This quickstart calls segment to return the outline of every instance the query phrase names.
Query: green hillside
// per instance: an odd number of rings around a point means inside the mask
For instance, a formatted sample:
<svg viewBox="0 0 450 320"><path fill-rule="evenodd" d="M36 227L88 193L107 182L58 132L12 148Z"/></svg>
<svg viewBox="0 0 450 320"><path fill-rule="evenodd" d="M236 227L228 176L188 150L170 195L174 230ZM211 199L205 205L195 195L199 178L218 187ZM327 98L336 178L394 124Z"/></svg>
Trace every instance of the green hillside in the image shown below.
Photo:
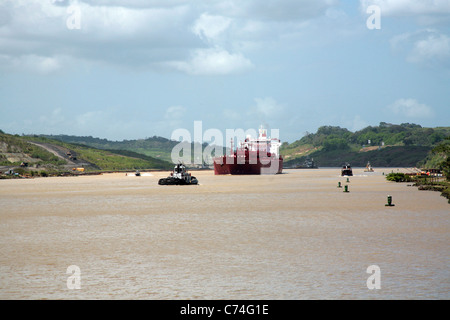
<svg viewBox="0 0 450 320"><path fill-rule="evenodd" d="M43 137L25 137L30 141L48 143L65 148L76 154L78 158L86 161L101 170L114 170L149 169L171 169L173 165L166 161L148 156L140 153L136 153L124 150L103 150L79 144L68 143Z"/></svg>
<svg viewBox="0 0 450 320"><path fill-rule="evenodd" d="M171 151L179 142L156 136L150 138L133 140L113 141L105 139L97 138L90 136L55 135L38 135L41 137L73 144L88 146L93 148L107 150L124 150L166 161L171 162Z"/></svg>
<svg viewBox="0 0 450 320"><path fill-rule="evenodd" d="M355 132L336 126L322 126L314 133L307 134L302 138L290 144L284 143L281 148L281 153L284 157L286 166L295 166L304 162L307 156L312 157L318 166L327 167L341 166L345 161L354 166L365 166L369 160L373 166L411 167L424 165L427 161L431 161L434 156L429 153L438 144L450 135L450 127L424 128L419 125L406 123L398 125L381 122L379 126L370 126Z"/></svg>
<svg viewBox="0 0 450 320"><path fill-rule="evenodd" d="M37 137L41 137L73 144L82 145L113 152L119 149L122 155L125 151L129 151L135 155L138 154L144 155L172 163L172 151L179 143L179 141L171 140L161 137L155 136L150 138L133 140L113 141L105 139L97 138L90 136L53 135L40 135ZM191 142L191 162L198 164L201 159L194 159L194 146ZM206 143L202 143L202 151L209 145ZM222 153L226 152L225 147Z"/></svg>
<svg viewBox="0 0 450 320"><path fill-rule="evenodd" d="M437 150L449 150L438 146L447 145L450 134L450 127L423 128L419 125L406 123L398 125L382 122L377 126L370 126L355 132L336 126L322 126L314 133L309 133L291 144L283 143L280 151L284 158L286 168L293 167L303 163L307 157L313 158L318 167L336 167L348 162L355 167L363 167L369 162L375 167L424 167L433 168L440 167L448 158L448 154ZM6 134L0 130L0 166L7 167L20 166L23 162L34 168L49 168L53 170L69 170L74 167L82 167L88 170L127 170L160 169L168 170L172 169L171 152L179 142L160 137L134 140L112 141L98 138L61 135L44 135L22 136ZM204 143L202 148L208 146Z"/></svg>
<svg viewBox="0 0 450 320"><path fill-rule="evenodd" d="M70 171L76 167L81 167L88 171L142 170L149 169L159 169L170 170L173 164L160 159L156 159L145 155L128 151L118 150L102 150L80 145L67 143L42 137L32 136L25 136L11 135L0 132L0 164L4 169L19 166L25 167L27 171L45 170L58 171L56 172Z"/></svg>
<svg viewBox="0 0 450 320"><path fill-rule="evenodd" d="M58 166L67 164L68 162L58 157L46 150L33 144L27 142L27 140L19 136L6 134L0 131L0 166L20 166L23 161L37 166L42 165L49 165Z"/></svg>

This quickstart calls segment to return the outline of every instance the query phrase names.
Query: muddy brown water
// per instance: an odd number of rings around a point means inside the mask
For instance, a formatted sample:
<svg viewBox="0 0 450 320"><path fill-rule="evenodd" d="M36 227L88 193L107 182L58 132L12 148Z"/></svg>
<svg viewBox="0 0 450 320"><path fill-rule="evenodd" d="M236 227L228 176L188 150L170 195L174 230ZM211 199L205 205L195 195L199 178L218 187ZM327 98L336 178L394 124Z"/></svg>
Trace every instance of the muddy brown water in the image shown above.
<svg viewBox="0 0 450 320"><path fill-rule="evenodd" d="M0 299L450 299L449 257L450 205L438 192L420 191L403 183L387 182L383 174L397 169L381 168L370 174L356 168L348 183L340 174L340 169L326 169L284 170L284 174L272 176L214 176L212 171L192 172L201 184L197 186L158 186L157 179L168 176L168 172L147 173L140 177L127 176L123 173L73 177L0 180ZM373 265L379 266L380 289L369 290L367 268ZM69 289L67 267L77 265L80 289ZM388 195L392 195L395 207L385 207ZM338 182L348 186L349 194L337 187Z"/></svg>

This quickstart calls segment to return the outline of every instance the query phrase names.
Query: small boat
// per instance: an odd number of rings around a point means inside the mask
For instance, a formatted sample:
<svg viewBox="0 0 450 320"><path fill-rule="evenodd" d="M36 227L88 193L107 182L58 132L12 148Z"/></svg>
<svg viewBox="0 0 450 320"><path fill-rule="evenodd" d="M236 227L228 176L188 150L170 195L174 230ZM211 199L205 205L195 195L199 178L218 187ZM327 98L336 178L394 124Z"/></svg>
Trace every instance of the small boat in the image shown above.
<svg viewBox="0 0 450 320"><path fill-rule="evenodd" d="M161 178L158 182L159 185L196 185L199 183L198 182L197 178L193 176L189 173L187 173L186 168L183 164L180 163L175 166L173 171L168 178Z"/></svg>
<svg viewBox="0 0 450 320"><path fill-rule="evenodd" d="M127 173L124 175L129 176L141 176L141 174L138 170L134 173ZM73 171L75 169L74 167Z"/></svg>
<svg viewBox="0 0 450 320"><path fill-rule="evenodd" d="M374 172L374 170L371 165L369 161L366 166L366 170L365 168L364 172Z"/></svg>
<svg viewBox="0 0 450 320"><path fill-rule="evenodd" d="M345 164L345 166L344 164L341 170L341 176L353 176L352 169L350 165L349 164Z"/></svg>
<svg viewBox="0 0 450 320"><path fill-rule="evenodd" d="M299 169L316 169L319 167L315 164L314 159L313 159L308 156L307 156L303 164L298 165L294 168Z"/></svg>

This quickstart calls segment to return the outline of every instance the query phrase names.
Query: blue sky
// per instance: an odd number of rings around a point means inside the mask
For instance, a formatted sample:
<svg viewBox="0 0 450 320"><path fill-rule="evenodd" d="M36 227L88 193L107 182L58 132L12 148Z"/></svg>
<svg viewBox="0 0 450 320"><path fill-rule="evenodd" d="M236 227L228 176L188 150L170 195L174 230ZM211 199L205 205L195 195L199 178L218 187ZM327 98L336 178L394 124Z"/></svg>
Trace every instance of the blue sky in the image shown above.
<svg viewBox="0 0 450 320"><path fill-rule="evenodd" d="M170 138L175 129L184 128L193 132L195 121L202 121L203 130L212 128L221 130L258 128L261 124L279 130L280 139L290 143L324 125L341 126L353 131L382 122L400 123L409 122L429 127L450 126L450 0L362 0L358 1L330 0L147 0L78 0L2 0L0 4L0 130L15 134L68 134L99 137L114 140L147 138L155 135ZM373 12L366 9L373 4L380 10L380 29L369 29L367 23Z"/></svg>

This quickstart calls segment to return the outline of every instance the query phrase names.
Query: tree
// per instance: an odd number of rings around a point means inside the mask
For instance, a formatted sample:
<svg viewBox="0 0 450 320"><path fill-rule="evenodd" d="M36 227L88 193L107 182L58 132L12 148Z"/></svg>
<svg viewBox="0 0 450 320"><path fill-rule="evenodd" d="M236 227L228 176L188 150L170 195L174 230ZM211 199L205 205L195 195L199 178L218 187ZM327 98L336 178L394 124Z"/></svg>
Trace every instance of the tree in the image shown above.
<svg viewBox="0 0 450 320"><path fill-rule="evenodd" d="M444 175L445 175L447 180L450 180L450 137L446 137L444 140L439 143L436 147L432 149L432 153L436 155L442 155L444 158L440 165L442 169Z"/></svg>
<svg viewBox="0 0 450 320"><path fill-rule="evenodd" d="M348 149L349 147L347 142L345 139L334 137L328 137L323 143L323 145L324 149L328 151L333 150L337 150Z"/></svg>

